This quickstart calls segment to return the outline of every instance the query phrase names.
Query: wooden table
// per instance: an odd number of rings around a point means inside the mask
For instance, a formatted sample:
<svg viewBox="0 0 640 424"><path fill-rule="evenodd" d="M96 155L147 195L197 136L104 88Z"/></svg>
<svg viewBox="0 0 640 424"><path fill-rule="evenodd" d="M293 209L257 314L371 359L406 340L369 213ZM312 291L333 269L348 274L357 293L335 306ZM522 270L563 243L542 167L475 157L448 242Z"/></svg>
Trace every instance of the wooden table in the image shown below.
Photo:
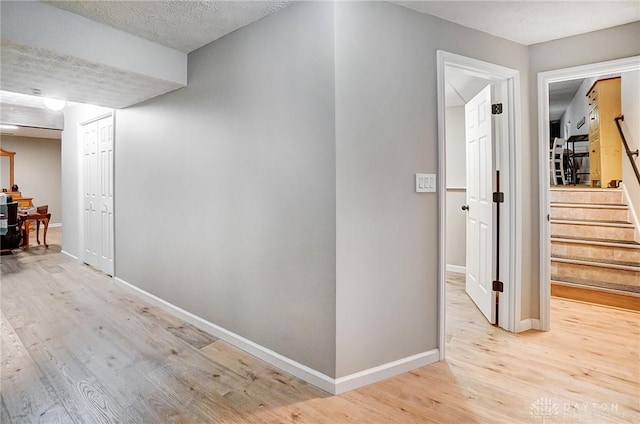
<svg viewBox="0 0 640 424"><path fill-rule="evenodd" d="M22 248L25 250L29 250L29 232L30 228L29 221L36 221L36 235L37 243L40 244L39 236L40 222L44 223L44 228L43 243L45 248L48 248L48 245L46 241L46 237L49 223L51 215L51 213L44 214L18 214L19 223L18 224L19 231L21 231L23 236Z"/></svg>

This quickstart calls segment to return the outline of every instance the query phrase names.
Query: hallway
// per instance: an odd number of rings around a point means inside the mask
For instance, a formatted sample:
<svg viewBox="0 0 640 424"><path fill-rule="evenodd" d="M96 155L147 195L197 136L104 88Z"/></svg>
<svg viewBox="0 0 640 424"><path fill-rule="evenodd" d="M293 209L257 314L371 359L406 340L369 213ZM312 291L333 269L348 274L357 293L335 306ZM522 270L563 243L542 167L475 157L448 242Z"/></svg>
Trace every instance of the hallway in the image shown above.
<svg viewBox="0 0 640 424"><path fill-rule="evenodd" d="M552 298L553 329L549 333L531 331L514 335L489 325L464 293L464 285L458 275L450 274L448 287L447 332L447 360L338 396L331 396L173 317L110 283L109 278L60 254L59 229L52 229L49 251L37 246L2 258L2 310L2 423L51 422L131 422L312 423L517 423L532 423L555 417L561 422L605 423L636 422L640 421L640 321L637 313Z"/></svg>

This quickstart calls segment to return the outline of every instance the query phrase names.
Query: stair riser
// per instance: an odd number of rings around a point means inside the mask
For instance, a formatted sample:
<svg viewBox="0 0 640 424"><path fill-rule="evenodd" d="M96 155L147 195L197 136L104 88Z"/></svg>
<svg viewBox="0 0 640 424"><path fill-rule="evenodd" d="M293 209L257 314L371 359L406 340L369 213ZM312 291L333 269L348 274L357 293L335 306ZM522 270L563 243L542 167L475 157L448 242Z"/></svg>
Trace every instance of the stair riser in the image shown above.
<svg viewBox="0 0 640 424"><path fill-rule="evenodd" d="M616 269L578 264L559 262L551 260L551 274L557 276L561 280L563 276L588 280L601 281L605 282L623 284L633 286L640 286L640 271L633 271Z"/></svg>
<svg viewBox="0 0 640 424"><path fill-rule="evenodd" d="M551 190L550 195L550 203L573 203L596 204L622 204L623 200L622 191L581 191L559 190Z"/></svg>
<svg viewBox="0 0 640 424"><path fill-rule="evenodd" d="M551 205L550 215L551 219L578 220L590 220L613 221L626 221L628 218L628 211L625 209L590 208L559 207Z"/></svg>
<svg viewBox="0 0 640 424"><path fill-rule="evenodd" d="M634 241L634 228L628 228L589 225L582 225L558 223L551 223L551 237L572 237L591 238L607 240L624 241Z"/></svg>
<svg viewBox="0 0 640 424"><path fill-rule="evenodd" d="M613 246L605 246L566 242L560 242L552 241L551 246L551 256L569 256L578 259L590 260L591 259L609 261L618 261L636 263L640 264L640 249L634 248L628 248Z"/></svg>
<svg viewBox="0 0 640 424"><path fill-rule="evenodd" d="M551 296L561 297L592 303L637 311L640 311L640 298L633 295L625 295L617 293L612 293L595 290L588 286L568 286L561 284L551 283Z"/></svg>

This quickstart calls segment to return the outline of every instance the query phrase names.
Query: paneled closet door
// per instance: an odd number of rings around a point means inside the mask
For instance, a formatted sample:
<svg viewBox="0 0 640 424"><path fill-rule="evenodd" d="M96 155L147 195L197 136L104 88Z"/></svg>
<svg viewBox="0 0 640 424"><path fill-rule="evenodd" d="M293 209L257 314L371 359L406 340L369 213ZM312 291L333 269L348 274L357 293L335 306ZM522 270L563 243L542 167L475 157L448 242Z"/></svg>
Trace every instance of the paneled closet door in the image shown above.
<svg viewBox="0 0 640 424"><path fill-rule="evenodd" d="M99 268L109 275L113 275L114 230L113 227L114 218L113 213L113 199L114 165L113 161L114 147L113 116L98 120L98 148L99 174L98 178L99 182L100 232Z"/></svg>
<svg viewBox="0 0 640 424"><path fill-rule="evenodd" d="M108 274L113 276L114 268L113 260L114 250L113 206L114 168L114 133L113 116L111 115L83 126L84 148L84 244L84 262L95 267Z"/></svg>
<svg viewBox="0 0 640 424"><path fill-rule="evenodd" d="M98 268L99 262L98 255L99 230L98 226L99 222L97 214L98 209L97 205L98 197L98 175L96 171L98 168L97 151L98 139L98 122L93 122L82 126L83 146L83 181L84 223L84 254L83 261L88 264Z"/></svg>

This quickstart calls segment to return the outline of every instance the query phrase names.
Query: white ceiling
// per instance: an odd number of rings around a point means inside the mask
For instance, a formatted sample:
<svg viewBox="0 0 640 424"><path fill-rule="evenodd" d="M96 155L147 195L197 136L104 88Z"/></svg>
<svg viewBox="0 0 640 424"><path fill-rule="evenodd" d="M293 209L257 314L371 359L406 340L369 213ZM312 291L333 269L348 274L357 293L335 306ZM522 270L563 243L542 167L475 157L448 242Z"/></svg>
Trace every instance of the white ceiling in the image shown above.
<svg viewBox="0 0 640 424"><path fill-rule="evenodd" d="M640 4L639 0L623 1L612 0L568 1L547 1L510 0L506 1L392 1L392 2L414 10L436 16L445 20L526 45L530 45L620 25L640 20Z"/></svg>
<svg viewBox="0 0 640 424"><path fill-rule="evenodd" d="M1 129L1 135L4 136L26 137L35 138L45 139L60 140L61 138L61 130L48 129L44 128L23 127L19 127L14 130L9 130Z"/></svg>
<svg viewBox="0 0 640 424"><path fill-rule="evenodd" d="M170 0L158 1L45 1L57 8L80 15L101 25L109 26L184 52L190 52L248 24L288 6L296 0L250 1L227 1L223 0L193 1ZM640 1L539 1L511 0L507 1L441 1L393 2L409 8L524 44L532 44L640 20ZM41 88L43 96L57 97L56 92L63 91L67 100L95 103L90 99L102 99L101 106L116 107L132 104L177 88L176 84L113 68L108 69L76 57L71 57L2 39L2 77L0 89L8 91L30 93L33 87ZM463 81L451 81L460 94L465 98Z"/></svg>
<svg viewBox="0 0 640 424"><path fill-rule="evenodd" d="M549 85L549 119L552 121L561 119L561 118L585 79L574 79L576 80L571 80L553 83Z"/></svg>
<svg viewBox="0 0 640 424"><path fill-rule="evenodd" d="M488 80L472 76L459 68L447 67L445 70L445 107L456 107L463 106L485 87L491 82Z"/></svg>
<svg viewBox="0 0 640 424"><path fill-rule="evenodd" d="M12 92L0 91L0 122L4 124L59 130L63 128L64 117L62 111L53 111L48 109L44 106L42 97L32 96ZM3 133L11 132L17 135L16 130L7 131L3 129Z"/></svg>

